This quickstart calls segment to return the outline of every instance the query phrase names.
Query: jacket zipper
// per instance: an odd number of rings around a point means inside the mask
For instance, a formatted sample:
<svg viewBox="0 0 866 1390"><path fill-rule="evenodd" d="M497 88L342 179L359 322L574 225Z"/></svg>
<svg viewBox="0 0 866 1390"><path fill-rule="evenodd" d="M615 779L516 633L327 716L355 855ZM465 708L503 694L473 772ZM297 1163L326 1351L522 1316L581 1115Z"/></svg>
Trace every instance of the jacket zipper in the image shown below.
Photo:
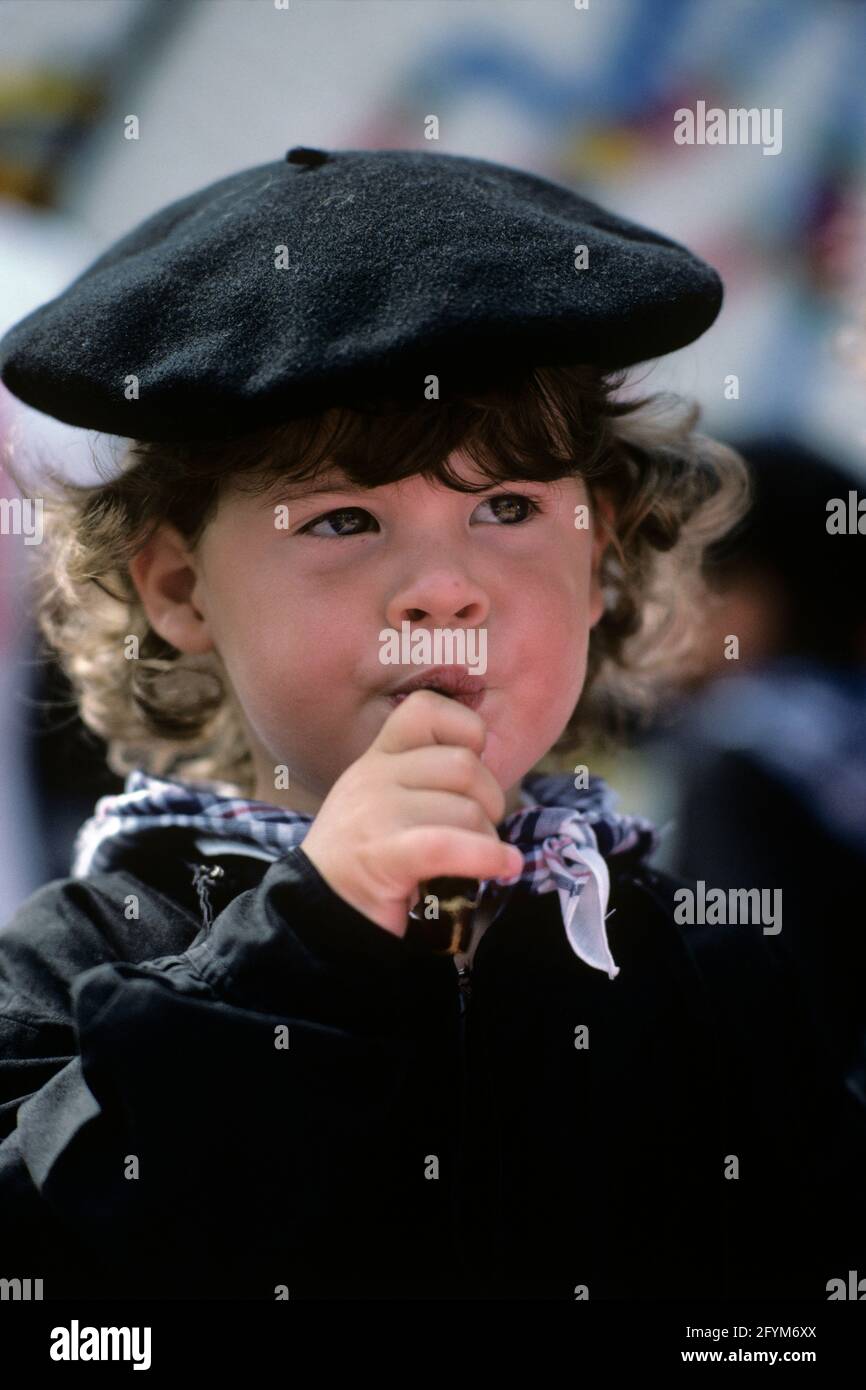
<svg viewBox="0 0 866 1390"><path fill-rule="evenodd" d="M459 1004L461 1016L465 1014L468 1003L471 996L471 967L468 961L462 964L457 966L458 982L458 992Z"/></svg>
<svg viewBox="0 0 866 1390"><path fill-rule="evenodd" d="M465 1074L466 1060L465 1046L466 1042L466 1019L472 993L471 964L468 958L464 957L460 964L455 958L455 966L457 971L459 1020L459 1031L461 1046L463 1068Z"/></svg>
<svg viewBox="0 0 866 1390"><path fill-rule="evenodd" d="M224 877L224 869L218 865L210 866L200 863L194 868L193 885L197 892L205 932L209 933L213 920L213 911L208 889L216 880Z"/></svg>

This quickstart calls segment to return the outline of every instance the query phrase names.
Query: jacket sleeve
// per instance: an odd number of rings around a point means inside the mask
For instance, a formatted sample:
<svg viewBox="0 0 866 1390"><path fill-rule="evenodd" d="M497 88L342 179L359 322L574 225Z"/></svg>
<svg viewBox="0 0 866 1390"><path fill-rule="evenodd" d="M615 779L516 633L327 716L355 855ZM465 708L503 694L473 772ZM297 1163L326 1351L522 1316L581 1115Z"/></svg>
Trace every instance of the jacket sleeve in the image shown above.
<svg viewBox="0 0 866 1390"><path fill-rule="evenodd" d="M78 1051L42 1084L38 1062L25 1067L27 1094L17 1110L17 1126L0 1145L0 1207L7 1272L18 1256L36 1278L35 1250L53 1279L54 1296L89 1288L87 1275L128 1296L274 1297L273 1287L350 1277L352 1260L369 1261L378 1205L387 1201L412 1088L409 1083L421 1038L457 1019L454 967L413 940L388 933L340 898L298 847L269 867L259 886L236 896L186 952L143 962L116 961L85 970L73 980L71 995Z"/></svg>

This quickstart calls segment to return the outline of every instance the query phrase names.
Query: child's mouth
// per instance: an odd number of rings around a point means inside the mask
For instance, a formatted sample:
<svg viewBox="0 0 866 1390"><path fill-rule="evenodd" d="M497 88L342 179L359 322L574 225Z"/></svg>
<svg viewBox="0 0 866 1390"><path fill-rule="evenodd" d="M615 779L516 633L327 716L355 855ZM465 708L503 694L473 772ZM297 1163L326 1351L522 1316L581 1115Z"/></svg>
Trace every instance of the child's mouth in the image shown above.
<svg viewBox="0 0 866 1390"><path fill-rule="evenodd" d="M483 701L486 689L486 682L463 667L451 666L440 666L421 671L394 685L386 697L394 707L410 694L423 688L464 704L473 709L477 709Z"/></svg>
<svg viewBox="0 0 866 1390"><path fill-rule="evenodd" d="M439 690L434 687L418 687L420 688L433 689L435 693L442 695L446 698L455 700L473 709L478 709L484 698L486 691L482 688L475 692L469 692L454 694L443 690ZM394 708L408 697L409 692L390 695L385 697Z"/></svg>

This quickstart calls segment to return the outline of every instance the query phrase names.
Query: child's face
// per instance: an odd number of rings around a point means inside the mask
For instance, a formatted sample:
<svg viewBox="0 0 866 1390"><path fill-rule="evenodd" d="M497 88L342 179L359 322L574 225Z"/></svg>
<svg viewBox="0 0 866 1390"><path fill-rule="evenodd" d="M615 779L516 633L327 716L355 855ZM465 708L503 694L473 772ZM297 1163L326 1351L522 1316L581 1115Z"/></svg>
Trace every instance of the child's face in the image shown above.
<svg viewBox="0 0 866 1390"><path fill-rule="evenodd" d="M218 651L248 726L256 762L256 798L314 814L340 774L365 752L394 708L384 694L419 668L380 664L380 632L411 623L411 631L483 627L487 633L486 691L478 710L489 729L484 761L506 793L506 814L519 806L519 782L560 736L574 709L583 687L589 631L604 609L597 577L604 539L591 512L588 527L575 526L576 507L590 502L584 483L572 478L546 483L504 483L473 496L415 476L371 491L351 490L300 497L297 485L286 485L264 499L229 490L193 557L186 553L196 578L178 586L179 553L171 540L155 539L151 560L133 571L153 623L181 651ZM470 459L456 452L450 462L462 478L475 483L484 477ZM275 790L275 768L288 767L290 788ZM276 525L281 502L288 506L288 524ZM540 515L513 494L539 503Z"/></svg>

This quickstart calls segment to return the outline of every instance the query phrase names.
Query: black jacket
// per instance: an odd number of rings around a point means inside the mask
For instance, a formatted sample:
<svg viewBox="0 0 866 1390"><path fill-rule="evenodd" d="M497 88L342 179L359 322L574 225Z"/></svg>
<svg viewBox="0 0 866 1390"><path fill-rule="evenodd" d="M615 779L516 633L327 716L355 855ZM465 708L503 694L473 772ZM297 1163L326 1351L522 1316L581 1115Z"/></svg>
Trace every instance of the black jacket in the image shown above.
<svg viewBox="0 0 866 1390"><path fill-rule="evenodd" d="M522 1297L614 1299L772 1295L826 1299L826 1280L866 1266L864 1102L844 1080L817 1001L785 940L752 927L680 927L673 920L674 879L644 866L620 869L612 856L609 940L621 973L614 981L576 958L566 939L557 896L517 888L479 942L465 1011L453 960L385 931L338 897L299 847L273 863L226 853L203 859L186 830L143 834L122 870L49 883L30 898L0 933L0 1277L43 1277L45 1296L213 1298L338 1297ZM574 1046L579 1025L588 1026L588 1048ZM725 1177L730 1154L739 1159L739 1178Z"/></svg>

